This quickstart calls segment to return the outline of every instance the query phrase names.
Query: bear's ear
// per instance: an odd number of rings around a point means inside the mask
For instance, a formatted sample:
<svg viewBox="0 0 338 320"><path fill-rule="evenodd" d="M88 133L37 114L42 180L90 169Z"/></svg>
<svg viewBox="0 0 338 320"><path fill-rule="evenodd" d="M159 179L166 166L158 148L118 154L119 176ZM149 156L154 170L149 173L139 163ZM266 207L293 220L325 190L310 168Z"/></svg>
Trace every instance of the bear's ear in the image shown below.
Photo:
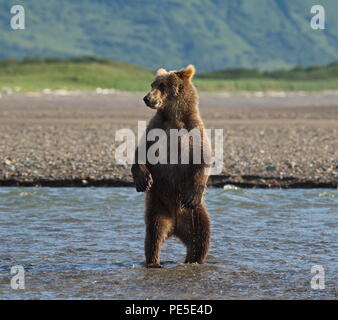
<svg viewBox="0 0 338 320"><path fill-rule="evenodd" d="M186 68L176 72L178 76L184 80L186 80L190 81L193 77L196 71L196 70L194 66L190 64Z"/></svg>
<svg viewBox="0 0 338 320"><path fill-rule="evenodd" d="M161 68L157 70L156 75L157 76L162 76L168 73L167 72L164 68L163 68Z"/></svg>

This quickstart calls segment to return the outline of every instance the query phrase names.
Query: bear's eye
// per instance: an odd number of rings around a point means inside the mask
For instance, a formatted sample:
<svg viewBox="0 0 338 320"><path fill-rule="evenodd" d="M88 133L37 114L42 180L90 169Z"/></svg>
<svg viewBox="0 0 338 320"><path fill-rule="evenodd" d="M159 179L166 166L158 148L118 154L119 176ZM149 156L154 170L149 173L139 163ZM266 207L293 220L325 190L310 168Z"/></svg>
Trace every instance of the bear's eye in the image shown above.
<svg viewBox="0 0 338 320"><path fill-rule="evenodd" d="M159 90L162 91L165 89L165 85L162 83L160 83L158 87Z"/></svg>

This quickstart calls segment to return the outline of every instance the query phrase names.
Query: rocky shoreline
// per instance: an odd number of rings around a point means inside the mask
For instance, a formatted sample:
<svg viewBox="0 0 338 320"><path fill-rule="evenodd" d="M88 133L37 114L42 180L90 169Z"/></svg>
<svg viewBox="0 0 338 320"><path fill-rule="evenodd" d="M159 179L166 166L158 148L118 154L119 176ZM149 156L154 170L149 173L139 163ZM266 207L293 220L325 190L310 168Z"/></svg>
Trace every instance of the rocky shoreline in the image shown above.
<svg viewBox="0 0 338 320"><path fill-rule="evenodd" d="M96 187L104 187L133 186L129 167L115 164L114 151L118 145L115 141L116 129L127 128L137 131L137 121L149 119L153 111L146 108L141 101L142 94L122 93L117 92L104 94L92 93L83 93L76 95L24 94L3 95L0 101L0 186ZM338 93L330 93L255 95L201 94L201 112L207 128L224 129L224 166L221 174L210 177L209 187L221 187L231 185L248 188L338 188Z"/></svg>
<svg viewBox="0 0 338 320"><path fill-rule="evenodd" d="M208 188L225 188L228 186L233 186L243 188L276 188L280 189L299 188L307 189L310 188L331 188L338 189L338 184L336 180L326 181L327 182L322 181L304 180L291 177L286 177L282 179L277 177L244 176L236 176L232 177L227 175L219 175L217 176L211 176L208 184ZM13 179L0 180L0 187L135 187L129 176L121 180L115 179L82 180L77 178L73 179L54 180L42 179L25 180L25 181Z"/></svg>

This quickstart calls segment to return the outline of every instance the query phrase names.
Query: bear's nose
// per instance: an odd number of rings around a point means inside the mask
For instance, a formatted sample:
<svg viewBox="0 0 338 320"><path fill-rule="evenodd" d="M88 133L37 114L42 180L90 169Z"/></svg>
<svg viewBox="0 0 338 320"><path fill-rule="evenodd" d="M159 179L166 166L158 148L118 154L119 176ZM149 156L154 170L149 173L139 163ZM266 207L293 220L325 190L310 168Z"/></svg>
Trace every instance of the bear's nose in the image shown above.
<svg viewBox="0 0 338 320"><path fill-rule="evenodd" d="M146 105L147 104L149 103L149 100L148 96L145 96L143 99Z"/></svg>

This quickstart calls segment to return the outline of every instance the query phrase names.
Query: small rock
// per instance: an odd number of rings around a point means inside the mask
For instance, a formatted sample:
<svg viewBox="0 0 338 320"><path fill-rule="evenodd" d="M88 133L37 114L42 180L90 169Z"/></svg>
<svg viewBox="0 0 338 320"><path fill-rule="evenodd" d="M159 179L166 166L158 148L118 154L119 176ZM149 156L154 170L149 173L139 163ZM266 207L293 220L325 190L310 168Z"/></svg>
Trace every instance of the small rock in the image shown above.
<svg viewBox="0 0 338 320"><path fill-rule="evenodd" d="M268 165L266 168L267 171L273 171L277 169L276 166L272 165Z"/></svg>

